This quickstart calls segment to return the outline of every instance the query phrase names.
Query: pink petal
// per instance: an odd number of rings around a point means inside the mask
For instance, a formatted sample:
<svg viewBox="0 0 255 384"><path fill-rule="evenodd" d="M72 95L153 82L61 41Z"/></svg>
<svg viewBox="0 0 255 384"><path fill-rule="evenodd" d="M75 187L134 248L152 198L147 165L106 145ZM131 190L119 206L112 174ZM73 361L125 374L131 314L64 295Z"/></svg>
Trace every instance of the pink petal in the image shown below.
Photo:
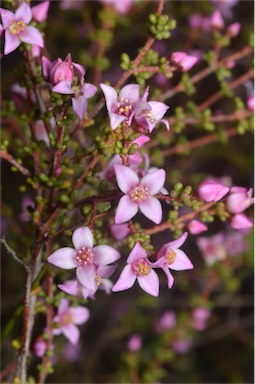
<svg viewBox="0 0 255 384"><path fill-rule="evenodd" d="M157 257L157 259L159 259L164 256L166 255L168 247L169 248L174 249L178 249L179 247L183 245L183 244L186 240L188 236L188 232L184 232L179 238L175 240L170 242L163 245L158 252Z"/></svg>
<svg viewBox="0 0 255 384"><path fill-rule="evenodd" d="M193 220L191 221L190 221L187 227L188 227L188 229L191 234L198 234L208 230L207 226L203 223L197 220Z"/></svg>
<svg viewBox="0 0 255 384"><path fill-rule="evenodd" d="M67 299L63 298L60 301L60 303L58 309L58 315L62 315L61 314L68 311L69 309L69 301Z"/></svg>
<svg viewBox="0 0 255 384"><path fill-rule="evenodd" d="M73 91L70 83L64 80L62 80L52 88L52 91L57 93L66 94L74 94L74 91Z"/></svg>
<svg viewBox="0 0 255 384"><path fill-rule="evenodd" d="M170 269L178 271L185 270L189 270L194 268L194 267L187 255L181 250L179 249L177 249L175 250L176 254L176 258L174 262L170 265L169 266Z"/></svg>
<svg viewBox="0 0 255 384"><path fill-rule="evenodd" d="M76 271L77 278L80 283L86 288L90 291L91 295L92 294L97 290L96 283L96 269L94 265L89 265L91 266L82 267L78 267Z"/></svg>
<svg viewBox="0 0 255 384"><path fill-rule="evenodd" d="M124 99L133 100L134 102L138 101L139 97L139 92L140 86L136 84L129 84L125 86L121 89L121 90L119 94L119 98L120 100L123 96Z"/></svg>
<svg viewBox="0 0 255 384"><path fill-rule="evenodd" d="M171 289L174 283L174 278L170 272L168 268L169 267L163 266L162 269L166 275L168 282L168 288Z"/></svg>
<svg viewBox="0 0 255 384"><path fill-rule="evenodd" d="M41 34L36 28L31 26L27 26L25 30L20 33L19 35L22 41L29 44L36 45L42 48L43 46L44 48L44 43L43 38Z"/></svg>
<svg viewBox="0 0 255 384"><path fill-rule="evenodd" d="M104 84L100 84L100 86L105 96L106 103L107 109L110 112L112 112L112 110L115 106L117 103L117 98L118 98L116 90L112 87L108 85Z"/></svg>
<svg viewBox="0 0 255 384"><path fill-rule="evenodd" d="M122 223L124 224L112 224L110 227L110 232L113 238L118 241L123 239L129 235L130 231L130 230L127 223Z"/></svg>
<svg viewBox="0 0 255 384"><path fill-rule="evenodd" d="M121 255L120 254L118 251L111 247L107 245L100 245L93 248L94 258L94 263L97 265L106 265L111 263L119 259Z"/></svg>
<svg viewBox="0 0 255 384"><path fill-rule="evenodd" d="M51 62L47 57L43 56L42 57L41 61L42 63L42 71L43 77L47 78L48 76L49 69L52 63Z"/></svg>
<svg viewBox="0 0 255 384"><path fill-rule="evenodd" d="M162 218L162 207L158 199L157 199L153 197L149 196L146 201L139 204L139 207L141 211L145 216L156 224L158 224L161 222Z"/></svg>
<svg viewBox="0 0 255 384"><path fill-rule="evenodd" d="M48 14L49 4L51 2L47 1L43 1L43 2L37 5L32 7L32 13L33 19L37 21L38 22L44 22L46 19Z"/></svg>
<svg viewBox="0 0 255 384"><path fill-rule="evenodd" d="M8 31L10 30L6 30L5 35L5 39L4 54L6 55L14 51L20 44L21 43L20 40L17 36L13 35Z"/></svg>
<svg viewBox="0 0 255 384"><path fill-rule="evenodd" d="M139 276L137 277L138 283L143 290L153 296L157 297L159 294L159 280L158 276L154 270L151 270L150 274L146 276Z"/></svg>
<svg viewBox="0 0 255 384"><path fill-rule="evenodd" d="M93 235L89 227L81 227L79 228L78 228L73 232L72 239L73 244L75 249L78 250L82 248L83 247L89 248L93 248Z"/></svg>
<svg viewBox="0 0 255 384"><path fill-rule="evenodd" d="M166 177L166 171L163 169L159 169L149 173L141 179L141 183L144 187L145 185L149 190L150 195L154 195L158 193L164 185Z"/></svg>
<svg viewBox="0 0 255 384"><path fill-rule="evenodd" d="M139 179L138 176L135 171L128 167L123 165L116 164L114 167L117 181L117 183L119 187L123 193L127 193L135 186L139 183Z"/></svg>
<svg viewBox="0 0 255 384"><path fill-rule="evenodd" d="M6 9L0 8L0 13L2 20L3 27L5 30L10 26L11 22L15 20L15 16L14 13Z"/></svg>
<svg viewBox="0 0 255 384"><path fill-rule="evenodd" d="M15 16L18 21L21 20L26 24L27 24L31 21L32 17L32 12L30 7L24 1L19 8L15 11Z"/></svg>
<svg viewBox="0 0 255 384"><path fill-rule="evenodd" d="M77 63L73 63L75 62L72 63L74 67L78 73L78 77L81 82L82 82L86 72L85 68L81 65Z"/></svg>
<svg viewBox="0 0 255 384"><path fill-rule="evenodd" d="M74 323L78 325L82 324L88 320L90 316L89 310L88 309L84 307L79 306L77 307L72 307L70 308L70 312L72 316L73 320Z"/></svg>
<svg viewBox="0 0 255 384"><path fill-rule="evenodd" d="M87 110L88 103L84 96L83 95L81 96L77 96L79 97L72 98L72 106L74 111L82 122L83 118L84 120L84 116Z"/></svg>
<svg viewBox="0 0 255 384"><path fill-rule="evenodd" d="M120 277L112 288L113 293L114 292L126 290L130 288L134 285L136 278L136 276L132 269L131 265L126 265L121 273Z"/></svg>
<svg viewBox="0 0 255 384"><path fill-rule="evenodd" d="M233 216L230 223L231 227L238 230L239 229L248 229L253 227L253 225L252 221L249 220L246 215L242 214L237 214Z"/></svg>
<svg viewBox="0 0 255 384"><path fill-rule="evenodd" d="M123 195L125 196L122 196L119 202L116 210L115 221L116 224L120 224L128 221L137 214L138 210L138 205L132 201L128 195Z"/></svg>
<svg viewBox="0 0 255 384"><path fill-rule="evenodd" d="M83 96L87 99L93 97L97 91L97 87L92 84L88 83L87 83L83 86L82 90L83 92Z"/></svg>
<svg viewBox="0 0 255 384"><path fill-rule="evenodd" d="M109 112L110 123L112 130L115 130L123 121L127 120L127 117L121 115L117 115L119 114Z"/></svg>
<svg viewBox="0 0 255 384"><path fill-rule="evenodd" d="M68 247L64 247L57 250L51 254L48 258L48 262L54 265L63 269L72 269L77 267L77 264L75 260L76 255L76 251L72 248Z"/></svg>
<svg viewBox="0 0 255 384"><path fill-rule="evenodd" d="M140 243L137 242L133 249L132 250L128 257L127 262L131 264L132 263L137 260L144 258L147 258L147 254L145 250L141 247Z"/></svg>
<svg viewBox="0 0 255 384"><path fill-rule="evenodd" d="M80 332L78 328L73 324L67 324L69 325L62 326L62 331L66 338L74 345L78 343L80 336Z"/></svg>
<svg viewBox="0 0 255 384"><path fill-rule="evenodd" d="M166 112L169 108L170 107L161 102L156 101L152 101L148 103L151 107L152 113L153 111L154 118L158 121L164 116Z"/></svg>
<svg viewBox="0 0 255 384"><path fill-rule="evenodd" d="M67 281L62 284L58 284L58 288L65 292L65 293L76 296L79 296L80 292L80 288L79 284L77 280L70 280L68 281Z"/></svg>

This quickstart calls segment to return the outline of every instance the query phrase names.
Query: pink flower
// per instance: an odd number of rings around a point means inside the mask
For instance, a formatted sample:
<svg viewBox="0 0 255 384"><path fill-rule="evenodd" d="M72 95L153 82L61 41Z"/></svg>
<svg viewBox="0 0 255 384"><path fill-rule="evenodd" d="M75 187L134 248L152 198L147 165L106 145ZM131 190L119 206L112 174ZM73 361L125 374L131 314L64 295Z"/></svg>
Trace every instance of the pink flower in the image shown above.
<svg viewBox="0 0 255 384"><path fill-rule="evenodd" d="M121 240L125 238L129 235L130 231L130 230L127 223L122 223L124 224L112 224L110 227L110 231L113 238L118 241Z"/></svg>
<svg viewBox="0 0 255 384"><path fill-rule="evenodd" d="M36 28L32 26L28 26L32 18L32 12L30 8L24 1L14 13L6 9L0 8L0 12L2 20L3 28L5 31L5 41L4 54L6 55L12 52L23 42L30 44L34 44L40 46L38 47L43 47L44 45L43 39L41 34Z"/></svg>
<svg viewBox="0 0 255 384"><path fill-rule="evenodd" d="M170 269L177 271L194 269L194 267L187 255L183 251L178 248L183 245L183 244L187 238L188 234L186 231L178 239L168 243L164 244L160 249L157 255L157 261L152 264L153 268L157 267L162 268L166 275L168 280L168 289L172 288L174 281L173 277L169 270Z"/></svg>
<svg viewBox="0 0 255 384"><path fill-rule="evenodd" d="M137 279L138 283L143 290L153 296L157 297L159 294L159 280L157 275L153 269L152 269L150 261L147 258L147 254L145 250L141 246L138 242L135 246L129 255L127 260L127 264L124 268L119 278L113 287L111 291L116 292L126 290L132 287Z"/></svg>
<svg viewBox="0 0 255 384"><path fill-rule="evenodd" d="M135 115L135 119L139 127L140 128L148 130L149 132L153 132L152 131L159 122L164 123L167 129L169 130L170 128L168 120L162 119L169 107L165 104L161 102L155 101L149 101L146 106L142 103L137 108Z"/></svg>
<svg viewBox="0 0 255 384"><path fill-rule="evenodd" d="M203 223L197 220L191 220L187 226L188 229L191 234L198 234L208 230L207 226Z"/></svg>
<svg viewBox="0 0 255 384"><path fill-rule="evenodd" d="M235 37L239 34L241 26L242 25L238 22L236 22L232 24L228 27L227 31L230 36L231 37Z"/></svg>
<svg viewBox="0 0 255 384"><path fill-rule="evenodd" d="M42 338L38 338L35 342L33 346L33 349L36 356L40 358L44 356L47 349L47 343Z"/></svg>
<svg viewBox="0 0 255 384"><path fill-rule="evenodd" d="M142 340L140 335L138 334L133 334L129 340L128 339L128 344L127 344L129 351L133 352L137 352L141 350L142 346Z"/></svg>
<svg viewBox="0 0 255 384"><path fill-rule="evenodd" d="M248 97L247 100L247 107L252 111L254 111L254 95L252 95Z"/></svg>
<svg viewBox="0 0 255 384"><path fill-rule="evenodd" d="M218 29L222 29L224 26L224 21L222 17L220 12L217 10L215 11L214 11L210 19L210 23L213 28Z"/></svg>
<svg viewBox="0 0 255 384"><path fill-rule="evenodd" d="M229 188L213 180L207 179L206 179L199 185L198 189L198 193L201 199L205 201L206 202L210 202L214 201L216 202L220 200L229 192Z"/></svg>
<svg viewBox="0 0 255 384"><path fill-rule="evenodd" d="M184 52L178 52L180 51L172 53L172 54L170 59L173 64L176 64L181 67L181 69L185 72L189 71L196 63L197 61L197 57L189 55L188 55Z"/></svg>
<svg viewBox="0 0 255 384"><path fill-rule="evenodd" d="M97 272L97 267L106 265L112 263L120 258L120 253L108 245L100 245L93 248L93 236L91 230L87 227L82 227L75 230L72 237L72 241L74 245L74 249L69 247L60 248L54 252L48 257L48 261L54 265L64 269L71 269L76 268L76 273L79 283L88 290L91 295L97 290L96 282Z"/></svg>
<svg viewBox="0 0 255 384"><path fill-rule="evenodd" d="M174 311L170 310L164 312L162 316L160 317L155 326L156 331L160 333L173 328L176 326L176 315Z"/></svg>
<svg viewBox="0 0 255 384"><path fill-rule="evenodd" d="M240 213L233 216L230 222L231 227L238 230L247 229L252 228L253 226L253 222L250 220L249 220L247 216L241 213Z"/></svg>
<svg viewBox="0 0 255 384"><path fill-rule="evenodd" d="M46 0L32 7L32 16L35 21L40 22L44 22L47 18L49 8L49 4L50 4L49 0Z"/></svg>
<svg viewBox="0 0 255 384"><path fill-rule="evenodd" d="M193 325L196 330L200 331L204 330L207 326L207 321L211 315L211 311L209 308L205 308L201 307L193 310L192 315Z"/></svg>
<svg viewBox="0 0 255 384"><path fill-rule="evenodd" d="M214 264L215 262L223 260L226 258L227 254L225 243L225 237L223 233L219 233L215 235L208 237L201 237L197 239L197 244L207 265L210 266Z"/></svg>
<svg viewBox="0 0 255 384"><path fill-rule="evenodd" d="M123 14L127 14L129 11L131 7L134 2L134 0L101 0L102 3L107 4L111 4L115 9L118 13Z"/></svg>
<svg viewBox="0 0 255 384"><path fill-rule="evenodd" d="M153 195L157 194L163 186L165 182L166 174L165 170L159 169L153 172L149 173L140 180L136 172L128 167L121 165L115 165L115 170L118 186L125 195L122 196L117 207L115 219L115 223L118 224L126 222L136 215L139 209L140 209L143 214L152 221L158 225L162 219L162 208L160 202Z"/></svg>
<svg viewBox="0 0 255 384"><path fill-rule="evenodd" d="M87 308L80 306L74 307L70 307L70 304L68 300L63 298L60 302L58 310L57 316L54 317L54 321L59 324L60 328L54 328L54 334L57 335L63 333L66 338L74 345L78 343L80 335L80 331L76 325L84 324L89 318L89 312Z"/></svg>
<svg viewBox="0 0 255 384"><path fill-rule="evenodd" d="M99 84L105 96L107 109L109 115L111 128L114 130L124 121L130 126L133 118L136 111L137 106L140 100L139 93L140 86L136 84L129 84L123 87L120 92L119 96L114 88L108 85L104 84Z"/></svg>
<svg viewBox="0 0 255 384"><path fill-rule="evenodd" d="M50 82L54 86L62 82L72 83L74 76L74 67L78 73L79 79L82 79L85 74L85 70L82 66L78 64L73 62L70 52L66 57L64 61L60 58L56 59L55 61L51 62L44 56L42 58L42 72L44 79Z"/></svg>
<svg viewBox="0 0 255 384"><path fill-rule="evenodd" d="M240 187L233 187L230 189L230 193L226 201L226 206L229 212L234 214L243 212L245 210L254 203L254 198L252 198L252 195L253 191L251 187L248 191L246 188Z"/></svg>
<svg viewBox="0 0 255 384"><path fill-rule="evenodd" d="M185 354L192 346L193 342L191 338L187 337L182 339L174 341L172 344L172 346L176 353L181 354Z"/></svg>

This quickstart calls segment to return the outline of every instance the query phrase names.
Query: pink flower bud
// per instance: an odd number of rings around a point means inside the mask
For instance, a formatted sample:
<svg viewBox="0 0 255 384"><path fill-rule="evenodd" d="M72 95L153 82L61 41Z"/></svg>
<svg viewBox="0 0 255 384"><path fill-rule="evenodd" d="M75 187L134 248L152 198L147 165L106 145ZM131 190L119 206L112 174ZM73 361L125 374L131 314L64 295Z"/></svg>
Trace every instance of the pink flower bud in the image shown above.
<svg viewBox="0 0 255 384"><path fill-rule="evenodd" d="M41 358L42 357L43 357L47 349L47 345L45 341L39 338L34 344L33 348L34 350L34 352L36 356Z"/></svg>
<svg viewBox="0 0 255 384"><path fill-rule="evenodd" d="M195 64L197 61L197 57L188 55L184 52L174 52L171 56L171 61L180 66L184 72L186 72L190 70Z"/></svg>
<svg viewBox="0 0 255 384"><path fill-rule="evenodd" d="M198 234L208 230L207 226L205 224L197 220L193 220L189 222L188 226L187 226L190 233L193 234Z"/></svg>
<svg viewBox="0 0 255 384"><path fill-rule="evenodd" d="M134 334L129 340L127 345L129 350L129 351L133 352L137 352L141 350L142 346L142 340L140 335L138 334Z"/></svg>
<svg viewBox="0 0 255 384"><path fill-rule="evenodd" d="M247 107L252 111L254 111L254 95L250 96L249 96L247 100Z"/></svg>
<svg viewBox="0 0 255 384"><path fill-rule="evenodd" d="M196 308L192 313L193 325L195 329L201 331L205 329L207 325L207 321L211 315L211 311L209 308L205 308L201 307L200 308Z"/></svg>
<svg viewBox="0 0 255 384"><path fill-rule="evenodd" d="M46 80L49 80L52 85L55 85L64 80L71 83L73 81L74 77L74 66L72 62L72 59L70 54L68 54L65 59L63 62L63 60L59 58L52 62L50 62L47 58L43 56L42 59L42 69L43 75Z"/></svg>
<svg viewBox="0 0 255 384"><path fill-rule="evenodd" d="M214 201L216 202L220 200L229 192L229 188L209 179L207 179L200 184L198 189L198 193L202 200L206 202L210 202Z"/></svg>
<svg viewBox="0 0 255 384"><path fill-rule="evenodd" d="M47 0L33 7L32 8L32 16L35 21L39 22L43 22L46 20L48 13L49 5L49 1Z"/></svg>
<svg viewBox="0 0 255 384"><path fill-rule="evenodd" d="M160 333L173 328L176 326L176 316L174 311L169 310L165 312L164 312L162 316L160 317L155 326L156 331Z"/></svg>
<svg viewBox="0 0 255 384"><path fill-rule="evenodd" d="M123 239L127 237L129 235L130 231L130 230L127 223L122 223L124 224L112 224L110 228L110 231L113 238L118 241Z"/></svg>
<svg viewBox="0 0 255 384"><path fill-rule="evenodd" d="M252 228L253 224L247 217L247 216L241 213L233 216L230 223L231 227L238 230L239 229L247 229Z"/></svg>
<svg viewBox="0 0 255 384"><path fill-rule="evenodd" d="M227 30L229 35L231 36L229 37L234 37L238 35L240 31L241 26L239 22L238 22L231 24L228 28Z"/></svg>
<svg viewBox="0 0 255 384"><path fill-rule="evenodd" d="M222 29L224 26L224 21L222 17L220 12L219 11L216 11L212 14L211 18L210 23L211 21L211 26L216 29Z"/></svg>
<svg viewBox="0 0 255 384"><path fill-rule="evenodd" d="M229 212L234 214L243 212L245 210L254 203L254 198L251 197L253 192L253 190L252 189L246 190L246 188L238 187L232 187L230 191L231 192L227 199L226 204L226 206Z"/></svg>

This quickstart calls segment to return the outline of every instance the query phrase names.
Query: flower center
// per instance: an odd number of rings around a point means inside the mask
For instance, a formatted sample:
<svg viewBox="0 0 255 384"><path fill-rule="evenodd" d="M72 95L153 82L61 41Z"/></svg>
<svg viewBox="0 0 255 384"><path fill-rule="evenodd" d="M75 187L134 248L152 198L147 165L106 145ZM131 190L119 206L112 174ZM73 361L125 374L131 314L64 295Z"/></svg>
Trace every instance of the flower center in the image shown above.
<svg viewBox="0 0 255 384"><path fill-rule="evenodd" d="M96 277L96 286L99 286L101 283L102 277L101 276L97 274Z"/></svg>
<svg viewBox="0 0 255 384"><path fill-rule="evenodd" d="M93 264L94 255L92 249L90 248L82 247L81 249L77 251L76 258L76 260L79 266L87 266Z"/></svg>
<svg viewBox="0 0 255 384"><path fill-rule="evenodd" d="M144 259L140 259L132 263L132 268L136 275L139 276L145 276L149 275L151 271L151 267L149 265L147 260L143 258Z"/></svg>
<svg viewBox="0 0 255 384"><path fill-rule="evenodd" d="M149 193L148 188L141 185L137 185L136 187L132 188L130 192L129 191L129 195L132 201L136 203L140 203L146 201L148 197Z"/></svg>
<svg viewBox="0 0 255 384"><path fill-rule="evenodd" d="M63 313L60 318L60 322L62 326L71 324L72 322L73 324L73 318L71 313L69 312L65 312L67 313Z"/></svg>
<svg viewBox="0 0 255 384"><path fill-rule="evenodd" d="M26 29L26 26L24 22L22 21L13 21L9 27L9 30L11 34L16 35L20 34L20 33Z"/></svg>
<svg viewBox="0 0 255 384"><path fill-rule="evenodd" d="M177 254L176 253L173 249L170 249L167 253L165 257L165 258L167 265L169 265L173 264L176 259Z"/></svg>
<svg viewBox="0 0 255 384"><path fill-rule="evenodd" d="M119 114L120 115L124 115L125 117L129 117L133 109L133 100L123 98L122 96L119 100L118 104L117 102L117 107L115 113Z"/></svg>
<svg viewBox="0 0 255 384"><path fill-rule="evenodd" d="M151 124L157 123L156 122L156 121L154 113L150 111L149 110L146 114L146 119L148 119Z"/></svg>

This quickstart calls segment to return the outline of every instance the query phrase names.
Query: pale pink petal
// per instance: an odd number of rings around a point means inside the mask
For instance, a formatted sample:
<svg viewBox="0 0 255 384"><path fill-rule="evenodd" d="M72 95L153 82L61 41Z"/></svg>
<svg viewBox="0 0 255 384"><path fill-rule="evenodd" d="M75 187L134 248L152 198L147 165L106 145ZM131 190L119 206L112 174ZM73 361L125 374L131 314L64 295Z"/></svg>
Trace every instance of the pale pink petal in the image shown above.
<svg viewBox="0 0 255 384"><path fill-rule="evenodd" d="M69 309L69 301L67 299L63 298L60 301L60 303L58 309L58 315L60 315L68 311Z"/></svg>
<svg viewBox="0 0 255 384"><path fill-rule="evenodd" d="M15 11L15 16L18 21L21 20L26 24L27 24L31 21L32 17L32 13L31 9L28 4L27 5L24 1L19 8Z"/></svg>
<svg viewBox="0 0 255 384"><path fill-rule="evenodd" d="M118 241L123 239L129 235L130 231L130 230L127 223L122 223L124 224L112 224L110 227L110 232L113 238Z"/></svg>
<svg viewBox="0 0 255 384"><path fill-rule="evenodd" d="M87 101L83 95L73 98L72 99L72 106L74 111L82 122L83 118L84 120L84 116L87 110L88 103L87 102Z"/></svg>
<svg viewBox="0 0 255 384"><path fill-rule="evenodd" d="M82 324L88 320L90 316L89 310L88 309L84 307L79 306L77 307L71 307L69 311L71 313L73 320L74 324L80 325L81 324Z"/></svg>
<svg viewBox="0 0 255 384"><path fill-rule="evenodd" d="M86 72L85 68L81 65L77 63L73 63L75 62L72 63L74 67L77 71L78 73L78 77L81 82L82 82Z"/></svg>
<svg viewBox="0 0 255 384"><path fill-rule="evenodd" d="M139 276L137 277L138 283L143 290L153 296L157 297L159 294L159 280L158 276L154 270L151 270L150 274L146 276Z"/></svg>
<svg viewBox="0 0 255 384"><path fill-rule="evenodd" d="M17 36L13 35L8 31L10 30L6 30L5 35L5 39L4 54L6 55L14 51L20 44L20 40Z"/></svg>
<svg viewBox="0 0 255 384"><path fill-rule="evenodd" d="M253 227L253 225L252 221L247 218L247 216L241 213L242 214L237 214L233 216L230 223L231 227L238 230L239 229L248 229Z"/></svg>
<svg viewBox="0 0 255 384"><path fill-rule="evenodd" d="M41 3L32 7L32 13L33 19L37 21L38 22L43 22L46 20L48 13L49 6L50 2L47 0L48 1L44 1Z"/></svg>
<svg viewBox="0 0 255 384"><path fill-rule="evenodd" d="M145 216L156 224L159 224L162 220L162 207L158 199L150 196L145 201L139 204L139 207L141 211Z"/></svg>
<svg viewBox="0 0 255 384"><path fill-rule="evenodd" d="M115 130L123 121L127 120L127 117L121 115L117 115L119 114L109 112L110 124L112 129Z"/></svg>
<svg viewBox="0 0 255 384"><path fill-rule="evenodd" d="M51 62L47 57L43 56L42 57L41 61L42 63L42 71L43 77L47 78L48 77L48 73L52 63Z"/></svg>
<svg viewBox="0 0 255 384"><path fill-rule="evenodd" d="M193 234L199 234L203 232L208 230L207 226L203 223L197 220L191 220L187 226L190 233Z"/></svg>
<svg viewBox="0 0 255 384"><path fill-rule="evenodd" d="M101 278L106 279L112 275L115 271L117 267L117 265L100 265L97 269L97 276L98 274Z"/></svg>
<svg viewBox="0 0 255 384"><path fill-rule="evenodd" d="M135 171L128 167L123 165L116 164L114 167L117 181L117 183L119 187L123 193L129 193L131 189L139 183L139 179L137 174Z"/></svg>
<svg viewBox="0 0 255 384"><path fill-rule="evenodd" d="M72 239L73 244L75 249L78 250L82 248L83 247L89 248L93 248L93 235L89 227L81 227L79 228L78 228L73 232Z"/></svg>
<svg viewBox="0 0 255 384"><path fill-rule="evenodd" d="M77 264L75 259L76 255L76 251L72 248L68 247L64 247L57 250L51 254L48 258L48 262L54 265L63 269L72 269L77 267Z"/></svg>
<svg viewBox="0 0 255 384"><path fill-rule="evenodd" d="M121 90L119 94L119 98L120 100L123 96L124 99L132 100L133 102L137 102L139 98L139 92L140 86L136 84L129 84L125 86L121 89Z"/></svg>
<svg viewBox="0 0 255 384"><path fill-rule="evenodd" d="M5 30L10 26L11 22L15 20L15 16L14 13L6 9L2 8L0 8L0 13L2 20L3 27Z"/></svg>
<svg viewBox="0 0 255 384"><path fill-rule="evenodd" d="M178 271L185 270L189 270L194 268L194 267L187 255L181 250L180 249L176 249L175 251L176 253L176 257L175 261L171 264L169 266L170 269Z"/></svg>
<svg viewBox="0 0 255 384"><path fill-rule="evenodd" d="M76 296L79 296L80 292L80 288L79 284L77 280L68 280L62 284L58 284L58 288L65 292L65 293Z"/></svg>
<svg viewBox="0 0 255 384"><path fill-rule="evenodd" d="M157 254L157 259L159 259L164 256L166 255L168 247L169 248L174 249L178 249L179 247L183 245L183 244L186 240L188 236L188 232L185 232L177 239L168 243L164 244L160 249Z"/></svg>
<svg viewBox="0 0 255 384"><path fill-rule="evenodd" d="M169 267L163 266L162 269L166 275L168 282L168 288L171 289L174 283L174 278L172 274L170 272L168 268Z"/></svg>
<svg viewBox="0 0 255 384"><path fill-rule="evenodd" d="M126 290L130 288L134 285L136 278L136 276L132 269L131 265L126 265L121 273L120 277L119 278L112 288L112 291L115 292Z"/></svg>
<svg viewBox="0 0 255 384"><path fill-rule="evenodd" d="M145 250L141 247L140 243L137 242L131 252L128 257L127 262L131 264L132 263L137 260L148 257L147 256L147 254Z"/></svg>
<svg viewBox="0 0 255 384"><path fill-rule="evenodd" d="M117 98L118 98L116 90L112 87L108 85L104 84L100 84L100 86L105 96L106 103L107 109L110 112L112 112L115 107L117 103Z"/></svg>
<svg viewBox="0 0 255 384"><path fill-rule="evenodd" d="M156 194L160 191L163 186L165 182L166 176L166 171L163 169L158 169L145 175L141 180L141 184L144 186L146 186L149 190L150 195L152 195Z"/></svg>
<svg viewBox="0 0 255 384"><path fill-rule="evenodd" d="M151 140L150 137L149 137L145 135L140 135L135 141L134 139L134 143L138 144L139 148L144 144L150 141Z"/></svg>
<svg viewBox="0 0 255 384"><path fill-rule="evenodd" d="M153 113L153 117L158 121L164 116L166 112L169 108L169 106L161 102L155 101L151 101L148 103L151 107L152 113Z"/></svg>
<svg viewBox="0 0 255 384"><path fill-rule="evenodd" d="M31 26L27 26L26 29L19 34L20 37L23 42L34 45L37 45L42 48L43 46L44 48L44 43L43 38L41 34L36 28Z"/></svg>
<svg viewBox="0 0 255 384"><path fill-rule="evenodd" d="M83 286L89 290L92 295L97 289L96 284L96 269L94 265L89 265L91 266L82 267L78 267L76 271L76 275L78 280Z"/></svg>
<svg viewBox="0 0 255 384"><path fill-rule="evenodd" d="M122 196L119 202L116 210L115 221L116 224L120 224L128 221L137 214L138 210L138 205L132 201L128 195L123 195L125 196Z"/></svg>
<svg viewBox="0 0 255 384"><path fill-rule="evenodd" d="M97 91L97 87L92 84L88 83L86 83L83 87L82 89L83 95L86 99L93 97Z"/></svg>
<svg viewBox="0 0 255 384"><path fill-rule="evenodd" d="M106 265L111 263L119 259L121 255L120 254L118 251L111 247L107 245L100 245L93 248L94 258L94 263L97 265Z"/></svg>
<svg viewBox="0 0 255 384"><path fill-rule="evenodd" d="M73 324L67 324L69 325L62 326L62 331L65 337L74 345L78 343L80 336L80 332L78 328Z"/></svg>
<svg viewBox="0 0 255 384"><path fill-rule="evenodd" d="M57 93L66 94L74 94L74 90L73 92L70 82L68 82L64 80L62 80L52 88L52 91Z"/></svg>

